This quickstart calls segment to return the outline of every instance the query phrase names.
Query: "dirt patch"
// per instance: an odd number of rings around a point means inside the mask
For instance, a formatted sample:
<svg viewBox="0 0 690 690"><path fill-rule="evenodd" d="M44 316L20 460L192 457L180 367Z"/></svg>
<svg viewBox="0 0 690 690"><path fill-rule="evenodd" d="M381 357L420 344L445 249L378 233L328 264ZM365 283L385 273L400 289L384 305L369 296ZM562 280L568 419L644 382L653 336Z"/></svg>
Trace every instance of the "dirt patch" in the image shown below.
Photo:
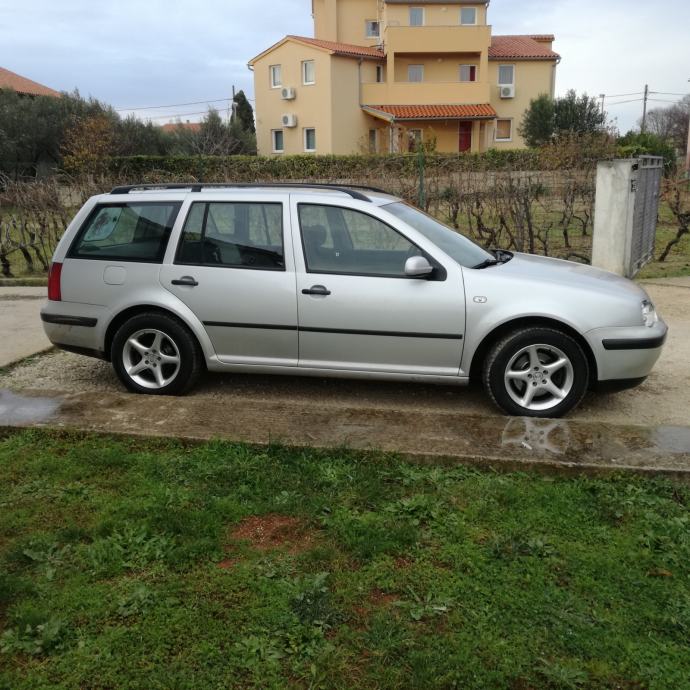
<svg viewBox="0 0 690 690"><path fill-rule="evenodd" d="M238 559L225 559L217 563L217 568L225 570L231 569L238 563Z"/></svg>
<svg viewBox="0 0 690 690"><path fill-rule="evenodd" d="M277 514L270 514L261 516L250 516L246 518L233 529L230 535L233 540L249 542L252 548L258 551L267 551L279 549L294 555L306 551L314 544L316 536L313 531L298 518Z"/></svg>
<svg viewBox="0 0 690 690"><path fill-rule="evenodd" d="M408 557L399 556L395 560L395 567L399 569L406 569L410 567L414 564L414 560Z"/></svg>
<svg viewBox="0 0 690 690"><path fill-rule="evenodd" d="M373 607L385 607L399 600L399 596L385 592L382 590L375 588L369 594L369 601Z"/></svg>

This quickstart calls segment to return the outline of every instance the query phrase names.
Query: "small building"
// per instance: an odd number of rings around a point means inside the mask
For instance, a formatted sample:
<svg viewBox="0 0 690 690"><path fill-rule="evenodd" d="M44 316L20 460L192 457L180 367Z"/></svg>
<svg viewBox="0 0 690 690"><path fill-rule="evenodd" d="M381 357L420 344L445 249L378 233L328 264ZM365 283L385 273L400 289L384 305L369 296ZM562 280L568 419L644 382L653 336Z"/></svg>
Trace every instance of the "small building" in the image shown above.
<svg viewBox="0 0 690 690"><path fill-rule="evenodd" d="M258 153L265 155L308 153L338 154L402 152L415 149L419 141L432 145L440 152L484 151L490 148L521 148L525 145L517 130L529 102L541 94L554 95L556 67L561 57L552 49L553 35L494 36L487 21L489 2L470 0L425 1L389 0L312 0L314 38L289 35L248 62L254 73Z"/></svg>

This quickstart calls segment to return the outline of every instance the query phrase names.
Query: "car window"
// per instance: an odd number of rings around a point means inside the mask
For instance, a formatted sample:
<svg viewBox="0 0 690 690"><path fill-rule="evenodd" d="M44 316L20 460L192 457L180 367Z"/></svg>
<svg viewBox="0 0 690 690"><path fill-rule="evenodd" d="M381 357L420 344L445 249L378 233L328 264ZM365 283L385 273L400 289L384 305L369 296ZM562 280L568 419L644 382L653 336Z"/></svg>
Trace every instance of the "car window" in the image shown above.
<svg viewBox="0 0 690 690"><path fill-rule="evenodd" d="M80 258L161 263L164 255L169 235L181 205L179 202L149 202L99 205L95 207L79 233L69 253L70 258Z"/></svg>
<svg viewBox="0 0 690 690"><path fill-rule="evenodd" d="M395 202L382 207L418 231L443 251L461 266L468 267L476 266L484 261L494 259L494 256L464 236L448 227L429 215L403 202Z"/></svg>
<svg viewBox="0 0 690 690"><path fill-rule="evenodd" d="M325 205L299 204L298 209L302 239L307 270L313 272L399 277L404 277L404 267L408 257L423 254L415 245L391 227L370 215L356 210Z"/></svg>
<svg viewBox="0 0 690 690"><path fill-rule="evenodd" d="M175 263L272 270L284 270L284 253L281 203L210 202L192 204L183 229Z"/></svg>

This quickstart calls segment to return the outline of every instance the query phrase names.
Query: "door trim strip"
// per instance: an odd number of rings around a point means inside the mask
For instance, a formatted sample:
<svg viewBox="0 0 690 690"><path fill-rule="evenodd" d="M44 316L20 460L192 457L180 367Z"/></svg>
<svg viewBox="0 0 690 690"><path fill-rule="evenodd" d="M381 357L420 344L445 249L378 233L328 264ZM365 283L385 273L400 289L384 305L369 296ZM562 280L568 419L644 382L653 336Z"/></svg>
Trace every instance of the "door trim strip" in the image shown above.
<svg viewBox="0 0 690 690"><path fill-rule="evenodd" d="M463 334L426 333L351 329L320 328L314 327L302 327L287 325L224 322L210 321L203 321L204 326L236 328L248 328L274 330L281 330L298 331L320 333L329 333L351 335L364 335L390 337L400 337L434 339L463 340Z"/></svg>

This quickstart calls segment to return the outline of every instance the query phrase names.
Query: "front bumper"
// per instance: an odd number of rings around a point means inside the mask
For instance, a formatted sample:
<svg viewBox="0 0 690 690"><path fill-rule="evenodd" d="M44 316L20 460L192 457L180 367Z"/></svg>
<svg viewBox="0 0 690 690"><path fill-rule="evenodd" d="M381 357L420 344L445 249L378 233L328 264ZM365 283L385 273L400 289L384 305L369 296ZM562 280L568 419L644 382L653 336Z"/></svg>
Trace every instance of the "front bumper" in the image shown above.
<svg viewBox="0 0 690 690"><path fill-rule="evenodd" d="M599 382L643 379L648 376L660 355L668 333L668 326L660 319L651 327L642 326L628 327L600 328L587 332L585 336L596 358Z"/></svg>

